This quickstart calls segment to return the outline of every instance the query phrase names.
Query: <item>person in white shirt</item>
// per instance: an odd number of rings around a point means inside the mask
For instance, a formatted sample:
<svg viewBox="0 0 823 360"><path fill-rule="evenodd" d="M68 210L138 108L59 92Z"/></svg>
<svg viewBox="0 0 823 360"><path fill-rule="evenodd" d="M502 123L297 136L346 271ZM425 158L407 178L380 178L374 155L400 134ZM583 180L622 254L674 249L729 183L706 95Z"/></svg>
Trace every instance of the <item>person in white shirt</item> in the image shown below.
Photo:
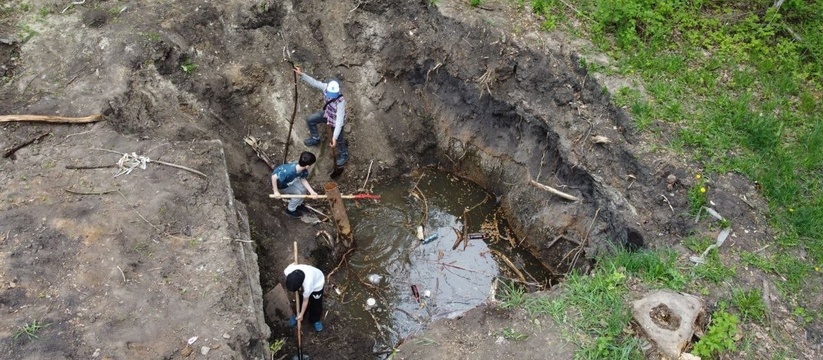
<svg viewBox="0 0 823 360"><path fill-rule="evenodd" d="M296 264L289 264L284 271L286 278L285 286L288 291L298 291L302 289L302 300L299 305L300 309L299 313L291 317L289 323L290 326L295 326L298 321L302 321L304 315L307 313L309 322L313 324L316 331L322 331L323 327L321 320L323 310L322 303L324 290L325 276L322 271L310 265Z"/></svg>

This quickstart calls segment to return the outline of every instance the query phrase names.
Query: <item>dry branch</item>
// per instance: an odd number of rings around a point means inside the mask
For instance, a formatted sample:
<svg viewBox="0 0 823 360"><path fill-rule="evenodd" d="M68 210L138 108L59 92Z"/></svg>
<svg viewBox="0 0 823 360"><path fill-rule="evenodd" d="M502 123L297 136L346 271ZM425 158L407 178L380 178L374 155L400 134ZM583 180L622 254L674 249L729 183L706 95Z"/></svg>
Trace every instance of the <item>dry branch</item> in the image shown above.
<svg viewBox="0 0 823 360"><path fill-rule="evenodd" d="M580 201L583 200L579 198L560 191L551 187L537 182L533 180L530 180L530 183L535 186L539 188L561 197L568 200L575 201Z"/></svg>
<svg viewBox="0 0 823 360"><path fill-rule="evenodd" d="M32 115L4 115L0 116L0 123L5 122L36 122L59 123L90 123L100 121L102 118L102 114L93 115L84 117L68 117L54 116Z"/></svg>
<svg viewBox="0 0 823 360"><path fill-rule="evenodd" d="M508 266L511 268L522 282L526 283L527 281L525 277L521 271L503 254L499 251L493 249L489 250L494 254L501 258L506 264Z"/></svg>
<svg viewBox="0 0 823 360"><path fill-rule="evenodd" d="M3 158L8 158L12 156L16 152L24 147L25 147L37 141L38 141L44 137L49 135L49 133L42 133L23 143L19 145L17 145L5 151L3 155Z"/></svg>

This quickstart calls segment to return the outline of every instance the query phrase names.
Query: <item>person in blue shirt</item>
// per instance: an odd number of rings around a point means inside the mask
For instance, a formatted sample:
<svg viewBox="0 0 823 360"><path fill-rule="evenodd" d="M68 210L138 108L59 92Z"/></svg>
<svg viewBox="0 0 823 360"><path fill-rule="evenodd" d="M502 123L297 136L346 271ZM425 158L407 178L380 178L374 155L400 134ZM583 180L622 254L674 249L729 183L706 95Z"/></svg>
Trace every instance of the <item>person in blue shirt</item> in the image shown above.
<svg viewBox="0 0 823 360"><path fill-rule="evenodd" d="M286 163L276 167L272 172L271 178L273 194L278 198L283 194L298 195L307 195L305 194L317 195L307 180L310 168L316 161L316 157L313 153L304 151L301 154L298 161ZM293 217L301 217L303 210L303 198L290 198L287 207L286 214Z"/></svg>

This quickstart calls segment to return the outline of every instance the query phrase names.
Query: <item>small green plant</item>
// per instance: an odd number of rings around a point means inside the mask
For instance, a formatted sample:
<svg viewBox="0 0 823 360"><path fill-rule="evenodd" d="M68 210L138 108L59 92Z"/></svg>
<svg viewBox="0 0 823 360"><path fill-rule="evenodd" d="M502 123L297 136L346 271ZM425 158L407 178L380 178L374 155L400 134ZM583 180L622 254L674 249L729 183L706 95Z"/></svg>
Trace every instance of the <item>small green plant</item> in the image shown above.
<svg viewBox="0 0 823 360"><path fill-rule="evenodd" d="M504 328L501 332L502 335L505 339L510 340L517 341L524 340L529 337L528 336L527 334L519 332L511 328Z"/></svg>
<svg viewBox="0 0 823 360"><path fill-rule="evenodd" d="M47 7L41 7L38 11L38 16L42 18L44 18L50 14L51 14L51 9Z"/></svg>
<svg viewBox="0 0 823 360"><path fill-rule="evenodd" d="M156 42L160 41L160 36L158 33L154 32L151 32L143 34L148 42Z"/></svg>
<svg viewBox="0 0 823 360"><path fill-rule="evenodd" d="M707 190L708 192L708 186L704 177L700 174L695 174L695 182L689 189L687 194L687 198L689 203L689 209L691 214L697 214L702 208L706 206L708 199Z"/></svg>
<svg viewBox="0 0 823 360"><path fill-rule="evenodd" d="M28 25L24 24L17 26L20 28L22 35L21 33L22 40L20 41L24 43L29 41L30 39L39 34L39 33Z"/></svg>
<svg viewBox="0 0 823 360"><path fill-rule="evenodd" d="M747 290L738 289L733 292L731 303L737 309L741 316L743 321L750 320L761 322L765 319L766 311L765 305L762 300L761 291L756 288L755 289Z"/></svg>
<svg viewBox="0 0 823 360"><path fill-rule="evenodd" d="M729 313L722 309L714 313L707 332L694 346L692 353L702 357L709 358L728 350L736 350L735 340L738 335L738 331L739 319L734 315Z"/></svg>
<svg viewBox="0 0 823 360"><path fill-rule="evenodd" d="M25 335L29 340L37 339L38 337L37 333L42 329L49 326L51 324L45 324L37 320L35 320L30 323L27 323L20 327L13 338L17 339L21 336Z"/></svg>
<svg viewBox="0 0 823 360"><path fill-rule="evenodd" d="M479 7L477 6L481 5L482 0L470 0L470 6L473 7Z"/></svg>
<svg viewBox="0 0 823 360"><path fill-rule="evenodd" d="M32 9L32 5L30 3L24 2L19 5L19 9L23 12L27 12L31 10Z"/></svg>
<svg viewBox="0 0 823 360"><path fill-rule="evenodd" d="M498 296L500 301L499 307L503 309L511 309L525 304L526 300L526 293L524 289L516 283L503 281L502 280L498 282L499 286Z"/></svg>
<svg viewBox="0 0 823 360"><path fill-rule="evenodd" d="M640 278L645 282L651 284L660 284L668 288L675 290L680 290L684 288L687 282L686 277L676 268L677 254L675 251L666 250L660 251L643 251L631 252L624 250L619 250L611 257L606 260L615 268L623 268L627 272Z"/></svg>
<svg viewBox="0 0 823 360"><path fill-rule="evenodd" d="M278 339L269 345L269 349L272 354L275 355L282 349L285 343L285 339Z"/></svg>
<svg viewBox="0 0 823 360"><path fill-rule="evenodd" d="M717 249L713 249L704 257L705 263L696 265L692 270L695 277L709 281L716 284L731 278L734 276L736 272L735 268L725 266L721 260Z"/></svg>
<svg viewBox="0 0 823 360"><path fill-rule="evenodd" d="M198 66L189 58L185 59L181 65L182 72L183 71L186 75L190 75L192 74L197 70Z"/></svg>

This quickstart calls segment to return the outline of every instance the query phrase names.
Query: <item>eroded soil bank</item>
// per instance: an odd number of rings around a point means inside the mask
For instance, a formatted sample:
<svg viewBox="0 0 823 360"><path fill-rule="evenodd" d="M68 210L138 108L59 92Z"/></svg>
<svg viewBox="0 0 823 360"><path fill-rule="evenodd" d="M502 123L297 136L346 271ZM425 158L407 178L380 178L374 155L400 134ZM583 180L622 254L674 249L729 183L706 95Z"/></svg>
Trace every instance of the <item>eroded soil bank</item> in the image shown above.
<svg viewBox="0 0 823 360"><path fill-rule="evenodd" d="M690 175L679 160L652 152L649 140L635 135L623 111L612 106L602 82L586 74L573 44L560 35L513 29L517 22L504 3L488 2L489 9L469 9L463 2L441 0L433 7L426 1L259 1L146 1L136 2L90 1L64 11L65 3L46 0L31 2L37 7L51 10L46 15L17 8L2 19L0 53L7 81L3 85L0 112L82 116L102 112L106 121L98 125L41 127L56 134L30 146L34 149L52 149L59 138L75 131L115 131L133 142L222 140L233 197L248 208L249 231L259 257L262 291L274 288L291 259L290 242L298 240L302 256L310 262L317 247L314 227L284 216L280 204L269 199L268 169L242 140L247 134L258 138L272 158L282 162L285 141L292 141L288 159L305 148L301 143L307 132L303 118L323 105L319 93L300 83L294 132L289 134L294 84L288 58L319 79L340 78L350 108L347 131L352 157L339 183L344 194L359 189L371 166L371 181L384 181L404 176L419 166L436 165L475 182L495 194L522 243L557 273L589 266L587 259L608 244L627 245L674 244L691 230L692 223L685 213ZM339 324L305 338L305 350L316 359L360 358L371 353L374 341ZM738 198L759 199L752 186L736 176L719 179L717 202L742 230L764 225L762 215L752 211ZM4 125L2 148L11 147L36 135L29 124ZM318 187L327 181L331 162L326 148L318 152L320 162L310 181ZM3 159L13 180L30 179L29 167L16 165L26 153L22 152L14 159ZM532 179L582 200L569 201L536 187ZM145 240L145 221L119 222ZM292 336L284 324L270 320L274 338ZM153 338L177 346L188 334L178 333L174 339ZM37 32L26 39L18 33L20 23ZM769 233L760 229L745 240L752 244ZM220 301L224 294L205 292L202 301ZM30 208L29 218L42 219L43 208ZM146 301L150 293L135 293L132 302ZM43 174L66 171L61 162ZM318 266L328 271L335 264L319 262ZM171 223L182 221L174 216L163 215ZM189 260L197 254L174 253ZM26 304L6 305L10 311ZM222 246L238 246L226 240Z"/></svg>

